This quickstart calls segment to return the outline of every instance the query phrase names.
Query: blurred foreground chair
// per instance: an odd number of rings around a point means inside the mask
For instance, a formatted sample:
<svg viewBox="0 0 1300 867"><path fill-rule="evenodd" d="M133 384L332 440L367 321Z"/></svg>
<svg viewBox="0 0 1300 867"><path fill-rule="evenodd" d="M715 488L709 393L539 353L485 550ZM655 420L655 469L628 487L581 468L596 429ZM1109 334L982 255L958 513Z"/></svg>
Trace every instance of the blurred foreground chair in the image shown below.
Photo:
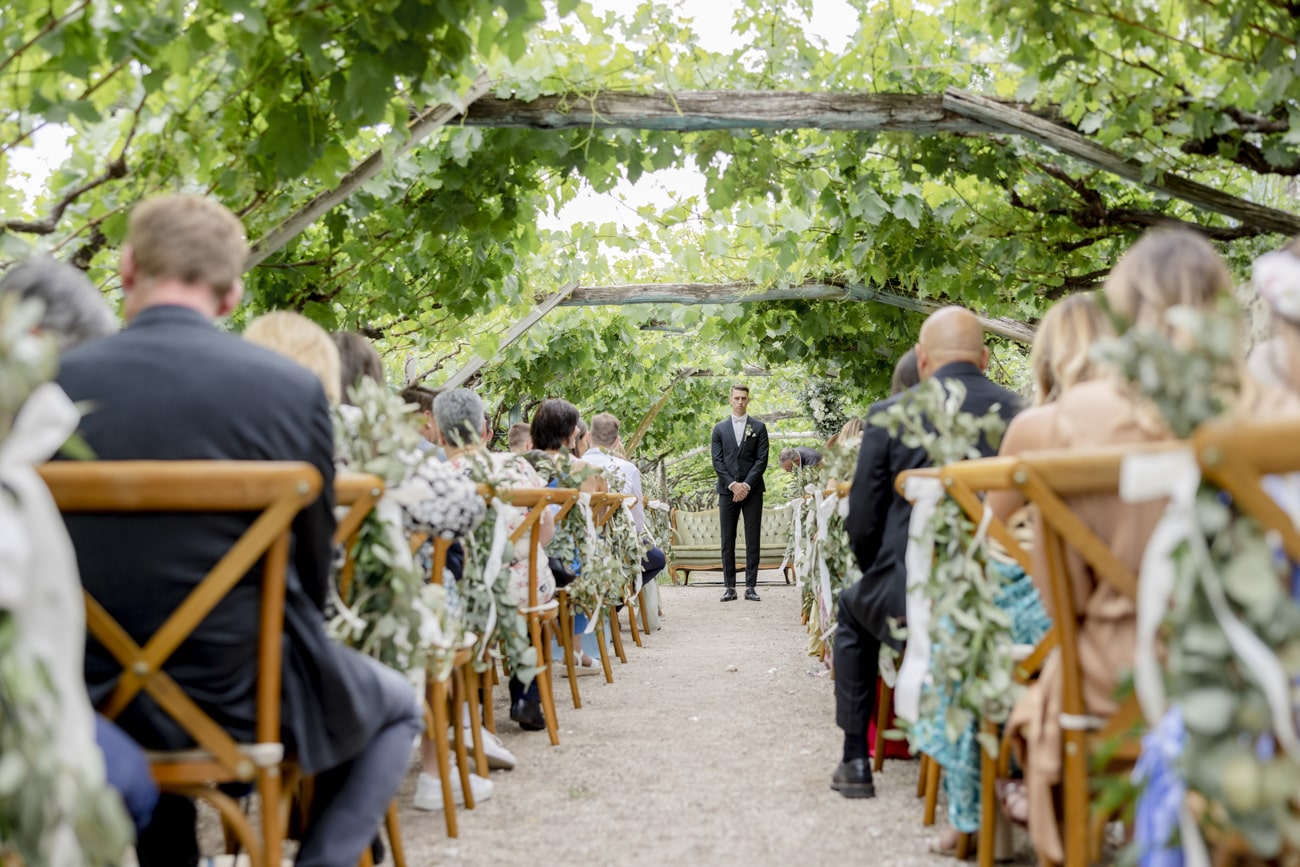
<svg viewBox="0 0 1300 867"><path fill-rule="evenodd" d="M252 524L142 648L90 594L86 594L87 631L122 665L122 676L98 712L113 720L144 692L195 740L195 749L149 752L154 778L164 792L202 799L212 804L248 853L252 867L279 867L289 807L283 777L297 778L296 766L286 758L280 727L282 647L286 570L291 544L291 524L298 512L319 497L322 483L319 473L307 463L180 461L49 463L39 469L62 513L234 512L257 515ZM220 602L260 561L261 565L261 620L258 630L255 743L238 743L164 671L169 657ZM253 784L262 802L260 838L236 802L217 787L229 783Z"/></svg>

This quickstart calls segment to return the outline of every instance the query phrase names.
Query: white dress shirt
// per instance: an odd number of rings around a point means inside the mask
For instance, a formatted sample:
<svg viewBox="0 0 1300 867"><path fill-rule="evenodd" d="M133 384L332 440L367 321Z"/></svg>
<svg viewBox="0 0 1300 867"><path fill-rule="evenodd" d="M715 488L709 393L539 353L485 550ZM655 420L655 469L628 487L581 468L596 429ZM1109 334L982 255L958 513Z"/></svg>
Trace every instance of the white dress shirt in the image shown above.
<svg viewBox="0 0 1300 867"><path fill-rule="evenodd" d="M604 452L600 447L593 446L584 453L582 460L591 465L601 469L610 469L623 478L623 485L619 493L636 495L637 501L631 506L635 529L639 535L644 532L645 526L642 480L640 472L634 464L626 460Z"/></svg>
<svg viewBox="0 0 1300 867"><path fill-rule="evenodd" d="M748 419L747 414L739 417L731 416L731 421L735 435L736 443L739 447L743 440L745 429Z"/></svg>

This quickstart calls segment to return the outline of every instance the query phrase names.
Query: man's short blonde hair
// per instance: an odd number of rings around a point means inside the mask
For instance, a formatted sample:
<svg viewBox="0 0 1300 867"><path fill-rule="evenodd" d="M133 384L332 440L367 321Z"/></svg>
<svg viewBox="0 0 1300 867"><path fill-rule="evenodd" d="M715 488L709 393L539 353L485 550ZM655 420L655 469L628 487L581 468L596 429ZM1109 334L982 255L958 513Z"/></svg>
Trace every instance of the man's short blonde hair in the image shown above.
<svg viewBox="0 0 1300 867"><path fill-rule="evenodd" d="M331 404L339 404L341 396L341 383L339 354L329 334L324 329L298 313L286 311L275 311L263 315L250 322L244 332L244 339L283 355L309 370L318 377Z"/></svg>
<svg viewBox="0 0 1300 867"><path fill-rule="evenodd" d="M126 243L132 250L138 281L145 284L158 280L175 279L188 284L206 286L218 297L225 297L238 282L248 253L242 223L232 212L214 200L195 195L169 195L149 199L134 208L129 219Z"/></svg>

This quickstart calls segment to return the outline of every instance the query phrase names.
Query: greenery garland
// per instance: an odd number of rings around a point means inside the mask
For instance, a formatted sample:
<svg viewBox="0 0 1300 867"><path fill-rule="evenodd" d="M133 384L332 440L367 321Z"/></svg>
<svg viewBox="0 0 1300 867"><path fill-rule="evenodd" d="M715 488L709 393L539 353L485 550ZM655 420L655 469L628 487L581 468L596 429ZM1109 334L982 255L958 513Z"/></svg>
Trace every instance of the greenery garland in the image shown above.
<svg viewBox="0 0 1300 867"><path fill-rule="evenodd" d="M934 558L922 591L931 602L931 686L922 692L920 711L923 719L934 714L947 698L943 728L949 741L955 743L977 718L995 723L1005 722L1020 692L1013 678L1011 617L995 603L1005 582L998 570L987 569L983 549L971 544L975 527L955 500L942 496L928 525L934 539ZM962 411L966 388L959 381L931 379L901 395L891 406L869 419L871 425L883 428L909 448L925 449L934 467L981 457L981 438L996 447L1006 426L994 407L981 417ZM979 739L985 750L996 757L998 749L997 739L985 735Z"/></svg>
<svg viewBox="0 0 1300 867"><path fill-rule="evenodd" d="M1276 858L1285 846L1300 848L1300 817L1296 812L1300 760L1281 749L1265 695L1246 664L1234 652L1210 599L1223 599L1231 613L1272 651L1293 685L1300 676L1300 608L1292 592L1299 572L1256 520L1236 510L1223 491L1204 481L1196 492L1193 532L1172 550L1173 591L1161 630L1165 695L1171 707L1182 711L1182 748L1167 750L1186 789L1207 804L1201 823L1239 833L1255 856ZM1098 354L1120 372L1178 438L1188 438L1198 426L1221 415L1237 400L1241 384L1237 353L1239 321L1230 304L1208 314L1175 307L1166 317L1179 339L1151 330L1133 329L1099 347ZM1294 485L1295 477L1273 481Z"/></svg>
<svg viewBox="0 0 1300 867"><path fill-rule="evenodd" d="M23 651L18 643L19 625L10 611L0 610L0 864L15 854L29 865L51 864L55 854L79 859L67 867L118 863L132 839L132 828L119 796L106 785L102 775L66 761L68 745L57 740L60 699L46 666ZM42 316L41 304L0 294L0 444L8 436L18 412L35 388L50 379L58 366L54 343L33 333ZM76 851L64 849L70 832ZM83 695L71 699L86 702Z"/></svg>
<svg viewBox="0 0 1300 867"><path fill-rule="evenodd" d="M397 547L406 544L407 530L446 534L448 521L457 521L453 534L481 521L485 509L473 484L449 468L435 467L433 454L420 450L419 422L403 401L381 384L364 377L348 392L355 406L340 406L335 411L336 463L353 471L375 474L385 481L385 500L365 518L352 551L355 568L348 599L335 599L336 612L330 622L331 633L342 641L401 671L431 666L435 677L445 677L464 638L465 626L449 598L448 588L430 583L407 553ZM437 505L440 516L426 516L419 502L405 503L399 520L387 508L399 499L404 485L435 475L444 503Z"/></svg>

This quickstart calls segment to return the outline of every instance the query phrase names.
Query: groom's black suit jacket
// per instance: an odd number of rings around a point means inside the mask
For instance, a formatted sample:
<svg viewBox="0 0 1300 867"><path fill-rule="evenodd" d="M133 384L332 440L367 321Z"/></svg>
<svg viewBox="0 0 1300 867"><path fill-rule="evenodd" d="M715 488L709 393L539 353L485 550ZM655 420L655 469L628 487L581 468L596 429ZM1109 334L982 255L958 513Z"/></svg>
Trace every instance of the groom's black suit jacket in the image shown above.
<svg viewBox="0 0 1300 867"><path fill-rule="evenodd" d="M718 477L716 490L718 494L728 493L730 484L739 481L749 485L751 493L761 494L765 489L763 477L767 466L769 448L767 431L765 425L751 417L747 418L745 431L741 444L737 446L733 425L730 416L714 426L711 443L712 465Z"/></svg>

